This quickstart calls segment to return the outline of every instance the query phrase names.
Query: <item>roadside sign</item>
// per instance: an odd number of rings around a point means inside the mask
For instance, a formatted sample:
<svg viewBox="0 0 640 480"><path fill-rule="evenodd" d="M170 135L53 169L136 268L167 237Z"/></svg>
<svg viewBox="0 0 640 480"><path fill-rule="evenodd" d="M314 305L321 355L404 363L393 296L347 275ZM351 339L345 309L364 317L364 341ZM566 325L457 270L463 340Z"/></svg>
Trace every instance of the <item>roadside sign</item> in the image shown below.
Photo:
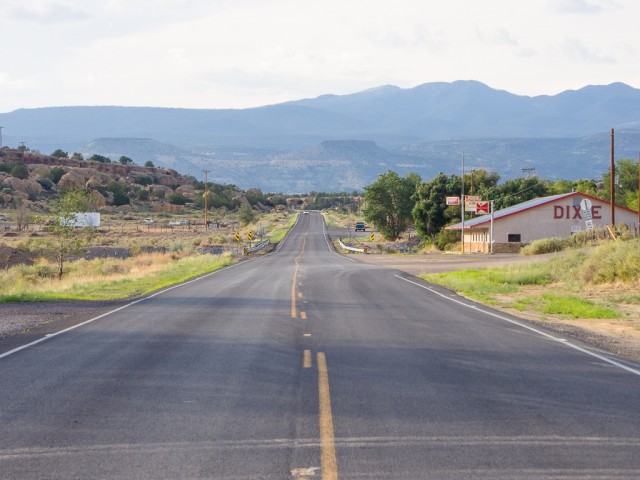
<svg viewBox="0 0 640 480"><path fill-rule="evenodd" d="M370 241L374 241L375 240L375 236L374 232L371 232L370 237Z"/></svg>
<svg viewBox="0 0 640 480"><path fill-rule="evenodd" d="M475 213L478 214L489 214L489 202L487 201L477 201L476 204Z"/></svg>
<svg viewBox="0 0 640 480"><path fill-rule="evenodd" d="M586 220L586 226L587 230L592 231L594 227L593 225L593 221L591 220Z"/></svg>
<svg viewBox="0 0 640 480"><path fill-rule="evenodd" d="M460 205L460 198L458 197L446 197L446 205L451 206L456 206Z"/></svg>
<svg viewBox="0 0 640 480"><path fill-rule="evenodd" d="M238 242L240 241L240 235L239 233L235 233L235 241Z"/></svg>
<svg viewBox="0 0 640 480"><path fill-rule="evenodd" d="M481 196L470 195L466 195L465 198L465 211L470 212L476 212L476 206L477 202L481 202L482 200Z"/></svg>
<svg viewBox="0 0 640 480"><path fill-rule="evenodd" d="M251 241L253 238L253 234L250 230L247 235L249 241Z"/></svg>
<svg viewBox="0 0 640 480"><path fill-rule="evenodd" d="M583 199L580 203L581 213L582 219L586 221L586 222L590 222L592 219L592 202L588 199ZM587 229L591 230L593 228L591 227Z"/></svg>

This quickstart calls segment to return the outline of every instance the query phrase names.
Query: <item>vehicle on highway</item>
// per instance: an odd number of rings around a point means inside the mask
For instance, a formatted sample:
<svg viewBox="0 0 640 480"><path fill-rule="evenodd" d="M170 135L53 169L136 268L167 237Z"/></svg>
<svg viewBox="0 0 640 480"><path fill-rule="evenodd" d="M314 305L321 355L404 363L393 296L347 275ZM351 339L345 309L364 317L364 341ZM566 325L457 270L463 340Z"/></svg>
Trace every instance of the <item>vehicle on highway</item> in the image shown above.
<svg viewBox="0 0 640 480"><path fill-rule="evenodd" d="M143 221L144 224L152 224L156 222L151 218L145 218Z"/></svg>
<svg viewBox="0 0 640 480"><path fill-rule="evenodd" d="M355 227L355 231L366 231L365 223L363 222L356 222Z"/></svg>

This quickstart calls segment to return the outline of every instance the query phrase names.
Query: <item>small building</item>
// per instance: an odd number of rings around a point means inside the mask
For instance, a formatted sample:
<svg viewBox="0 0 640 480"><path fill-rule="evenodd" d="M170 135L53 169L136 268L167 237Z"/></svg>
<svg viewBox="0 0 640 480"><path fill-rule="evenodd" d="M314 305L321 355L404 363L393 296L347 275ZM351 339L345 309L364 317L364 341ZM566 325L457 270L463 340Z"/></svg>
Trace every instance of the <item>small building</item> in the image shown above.
<svg viewBox="0 0 640 480"><path fill-rule="evenodd" d="M587 221L583 216L580 204L585 199L591 203L591 225L595 228L603 228L611 224L611 211L609 202L579 192L575 192L534 199L494 212L494 253L517 252L523 246L539 239L554 237L566 238L575 233L587 229ZM464 248L466 252L477 253L490 253L491 215L481 215L464 222ZM615 225L627 224L633 231L638 231L638 213L625 207L615 205ZM448 227L447 230L461 230L462 222Z"/></svg>

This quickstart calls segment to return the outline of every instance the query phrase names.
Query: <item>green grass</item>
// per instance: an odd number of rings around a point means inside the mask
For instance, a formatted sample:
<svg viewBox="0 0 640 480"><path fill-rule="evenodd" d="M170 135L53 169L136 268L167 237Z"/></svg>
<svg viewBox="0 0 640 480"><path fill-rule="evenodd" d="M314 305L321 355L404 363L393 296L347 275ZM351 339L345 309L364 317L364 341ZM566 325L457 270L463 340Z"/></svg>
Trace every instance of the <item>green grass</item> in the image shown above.
<svg viewBox="0 0 640 480"><path fill-rule="evenodd" d="M519 292L522 285L540 285L549 283L551 280L548 272L534 264L507 266L501 269L497 268L478 270L467 270L437 274L421 275L421 278L433 283L439 284L461 293L466 296L488 303L496 303L495 296L502 294L511 294Z"/></svg>
<svg viewBox="0 0 640 480"><path fill-rule="evenodd" d="M543 313L565 315L575 318L596 319L607 319L620 318L620 315L614 310L605 306L598 305L591 301L570 295L560 295L550 293L542 295L542 306L540 311Z"/></svg>
<svg viewBox="0 0 640 480"><path fill-rule="evenodd" d="M288 221L284 226L276 228L270 233L269 237L271 242L274 243L280 242L286 235L295 223L298 217L299 213L296 215L291 215Z"/></svg>
<svg viewBox="0 0 640 480"><path fill-rule="evenodd" d="M231 256L225 255L218 256L206 255L200 255L181 258L170 262L157 271L148 273L141 278L132 277L125 273L116 278L102 278L99 272L93 276L67 274L67 278L60 281L52 279L36 284L24 280L21 285L12 287L14 291L0 295L0 302L32 302L66 300L106 300L129 299L145 295L151 292L174 285L210 272L231 264L233 260Z"/></svg>
<svg viewBox="0 0 640 480"><path fill-rule="evenodd" d="M539 285L546 285L557 280L554 272L562 269L557 260L552 262L515 265L499 268L479 270L468 270L438 274L422 275L421 278L454 290L469 298L475 299L487 304L496 305L500 303L498 296L503 295L512 295L522 292L524 286ZM574 295L551 293L546 293L538 296L526 296L504 305L522 312L529 310L545 314L552 314L584 319L603 318L617 318L621 316L612 308L586 300ZM567 265L575 266L577 256L573 255L568 261ZM562 274L567 275L567 271Z"/></svg>

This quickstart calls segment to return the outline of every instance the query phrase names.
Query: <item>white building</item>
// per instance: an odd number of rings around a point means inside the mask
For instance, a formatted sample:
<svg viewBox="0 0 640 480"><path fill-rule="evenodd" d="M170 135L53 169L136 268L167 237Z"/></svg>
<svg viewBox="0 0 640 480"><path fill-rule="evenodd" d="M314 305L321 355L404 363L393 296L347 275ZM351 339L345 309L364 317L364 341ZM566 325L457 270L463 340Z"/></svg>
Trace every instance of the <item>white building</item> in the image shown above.
<svg viewBox="0 0 640 480"><path fill-rule="evenodd" d="M539 239L554 237L565 238L576 232L587 229L587 221L583 217L580 204L585 198L591 202L591 215L593 228L601 228L611 225L611 210L609 202L581 193L577 192L538 198L494 212L494 252L516 252L522 246ZM490 253L490 243L491 215L481 215L464 222L464 246L466 252L479 253ZM634 231L638 232L638 213L622 206L615 205L615 225L627 224ZM445 228L451 230L461 230L462 222Z"/></svg>

